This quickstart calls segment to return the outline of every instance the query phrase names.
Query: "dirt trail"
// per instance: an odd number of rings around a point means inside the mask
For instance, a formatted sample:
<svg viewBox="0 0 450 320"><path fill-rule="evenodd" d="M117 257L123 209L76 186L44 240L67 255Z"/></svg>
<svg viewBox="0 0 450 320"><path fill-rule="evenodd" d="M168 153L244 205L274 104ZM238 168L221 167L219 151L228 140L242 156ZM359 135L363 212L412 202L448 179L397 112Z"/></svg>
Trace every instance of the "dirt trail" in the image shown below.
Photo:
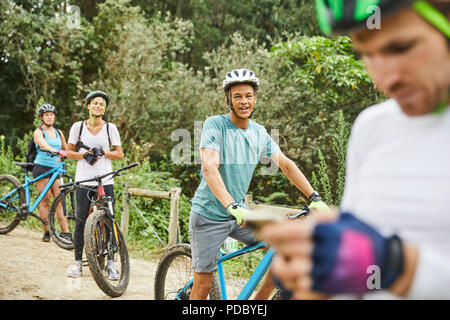
<svg viewBox="0 0 450 320"><path fill-rule="evenodd" d="M6 235L0 235L0 300L45 299L60 300L104 300L113 299L101 291L93 279L88 266L83 266L83 276L77 280L66 277L66 270L74 262L74 252L60 248L52 241L45 243L41 241L42 233L18 226L13 231ZM153 299L153 284L157 263L148 261L130 258L130 280L127 290L122 296L114 299L131 299L146 300Z"/></svg>

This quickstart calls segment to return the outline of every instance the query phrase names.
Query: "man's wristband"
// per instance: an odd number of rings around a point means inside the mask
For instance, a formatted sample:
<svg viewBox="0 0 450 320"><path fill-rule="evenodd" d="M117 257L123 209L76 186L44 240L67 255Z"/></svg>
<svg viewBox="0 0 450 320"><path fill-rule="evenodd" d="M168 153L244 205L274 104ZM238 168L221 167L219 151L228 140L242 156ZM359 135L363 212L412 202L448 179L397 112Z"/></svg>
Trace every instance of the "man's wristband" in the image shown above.
<svg viewBox="0 0 450 320"><path fill-rule="evenodd" d="M309 200L312 201L318 201L322 200L322 199L319 194L319 193L315 191L309 196Z"/></svg>
<svg viewBox="0 0 450 320"><path fill-rule="evenodd" d="M230 204L226 207L227 210L230 206L234 209L235 209L239 207L239 204L235 202L234 202Z"/></svg>
<svg viewBox="0 0 450 320"><path fill-rule="evenodd" d="M404 268L404 261L403 244L401 239L397 235L393 235L387 240L385 261L384 266L384 270L381 270L381 288L387 288L391 286L395 281L402 273Z"/></svg>

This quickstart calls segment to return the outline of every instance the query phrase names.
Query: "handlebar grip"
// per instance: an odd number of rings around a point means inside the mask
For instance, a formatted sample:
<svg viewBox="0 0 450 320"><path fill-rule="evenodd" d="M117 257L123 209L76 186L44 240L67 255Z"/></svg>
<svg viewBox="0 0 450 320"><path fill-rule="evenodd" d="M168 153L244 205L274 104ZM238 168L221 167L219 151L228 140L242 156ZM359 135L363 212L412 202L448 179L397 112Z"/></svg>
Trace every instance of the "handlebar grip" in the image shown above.
<svg viewBox="0 0 450 320"><path fill-rule="evenodd" d="M59 156L59 153L48 150L42 149L40 149L40 151L48 153L49 155L53 157L58 156Z"/></svg>
<svg viewBox="0 0 450 320"><path fill-rule="evenodd" d="M133 163L124 167L118 170L120 170L120 171L129 169L139 165L139 163L137 162L135 163Z"/></svg>
<svg viewBox="0 0 450 320"><path fill-rule="evenodd" d="M89 150L92 148L86 145L81 141L79 141L76 143L76 147L79 148L83 148L87 150Z"/></svg>

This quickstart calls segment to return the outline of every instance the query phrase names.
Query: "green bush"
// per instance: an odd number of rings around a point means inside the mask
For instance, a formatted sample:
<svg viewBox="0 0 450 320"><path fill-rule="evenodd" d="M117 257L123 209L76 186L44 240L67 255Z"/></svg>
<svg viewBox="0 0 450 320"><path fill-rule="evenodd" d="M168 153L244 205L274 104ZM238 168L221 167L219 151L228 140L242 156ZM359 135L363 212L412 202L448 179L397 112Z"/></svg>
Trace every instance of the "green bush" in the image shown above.
<svg viewBox="0 0 450 320"><path fill-rule="evenodd" d="M321 150L318 150L319 161L317 165L317 172L312 172L312 184L315 190L320 190L322 196L325 202L329 204L339 206L341 201L344 189L346 164L345 160L349 136L350 134L350 125L345 122L342 111L338 112L337 124L332 133L331 143L334 157L335 156L337 165L333 167L328 165L323 155Z"/></svg>

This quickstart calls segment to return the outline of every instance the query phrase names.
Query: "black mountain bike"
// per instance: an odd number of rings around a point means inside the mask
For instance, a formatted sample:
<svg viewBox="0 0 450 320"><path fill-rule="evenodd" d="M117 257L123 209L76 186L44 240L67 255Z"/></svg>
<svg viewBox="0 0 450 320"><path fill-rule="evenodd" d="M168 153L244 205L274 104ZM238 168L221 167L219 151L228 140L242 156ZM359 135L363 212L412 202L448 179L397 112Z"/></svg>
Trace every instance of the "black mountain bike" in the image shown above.
<svg viewBox="0 0 450 320"><path fill-rule="evenodd" d="M113 207L113 199L105 194L103 180L109 176L108 180L120 175L122 171L129 169L138 165L138 163L134 163L100 176L85 180L68 183L60 186L62 193L70 194L81 188L96 189L97 193L95 199L91 199L91 208L85 225L84 236L85 251L89 267L92 275L95 281L101 290L112 297L117 297L122 295L125 291L128 285L130 272L128 252L125 240L117 222L116 223ZM119 280L109 280L107 272L107 261L113 261L120 275ZM97 186L93 187L81 184L92 181L97 182Z"/></svg>

